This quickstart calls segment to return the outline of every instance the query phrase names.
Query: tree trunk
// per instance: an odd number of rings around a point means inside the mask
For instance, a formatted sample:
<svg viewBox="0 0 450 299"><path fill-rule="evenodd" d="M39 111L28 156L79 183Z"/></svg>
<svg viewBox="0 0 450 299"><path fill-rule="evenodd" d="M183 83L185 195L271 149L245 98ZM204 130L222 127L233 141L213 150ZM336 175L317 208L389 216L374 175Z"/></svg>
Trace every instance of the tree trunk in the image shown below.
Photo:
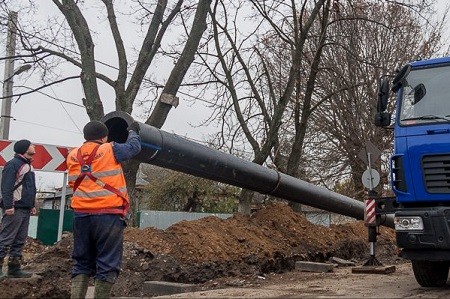
<svg viewBox="0 0 450 299"><path fill-rule="evenodd" d="M146 123L158 128L162 127L172 107L176 107L178 104L178 100L176 97L177 92L186 73L193 61L201 39L203 34L207 27L206 20L210 5L212 0L200 0L197 6L196 14L194 18L193 25L187 41L179 59L173 69L164 87L160 98Z"/></svg>
<svg viewBox="0 0 450 299"><path fill-rule="evenodd" d="M251 211L251 204L254 192L254 191L249 190L245 189L242 189L239 200L238 212L244 215L250 215Z"/></svg>
<svg viewBox="0 0 450 299"><path fill-rule="evenodd" d="M130 218L128 224L133 227L137 227L140 225L137 221L137 215L138 209L136 199L136 194L135 190L136 184L136 178L137 172L139 168L140 162L135 160L132 160L121 163L124 171L124 174L126 179L127 189L130 200Z"/></svg>

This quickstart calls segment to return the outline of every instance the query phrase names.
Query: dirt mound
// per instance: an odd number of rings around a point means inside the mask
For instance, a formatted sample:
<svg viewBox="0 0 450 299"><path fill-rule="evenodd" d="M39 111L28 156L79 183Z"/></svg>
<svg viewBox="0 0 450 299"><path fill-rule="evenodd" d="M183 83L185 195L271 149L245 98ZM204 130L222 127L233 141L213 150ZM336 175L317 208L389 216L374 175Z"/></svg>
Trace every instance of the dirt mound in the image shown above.
<svg viewBox="0 0 450 299"><path fill-rule="evenodd" d="M270 272L278 273L292 270L296 260L325 261L334 256L346 259L364 259L368 258L367 229L362 222L343 225L333 225L329 228L312 224L301 214L293 212L286 204L272 204L250 216L237 215L225 220L215 217L208 217L193 221L182 221L165 230L128 228L125 232L125 244L123 270L113 290L113 296L141 296L143 282L149 280L159 280L189 283L207 284L214 280L225 283L227 278L245 277L250 280ZM27 243L26 254L26 268L38 274L39 278L24 281L8 279L2 282L0 297L21 298L27 297L48 298L68 297L70 292L70 278L72 239L70 233L54 246L44 247L35 240ZM397 249L395 245L395 231L382 227L377 246L377 256L380 260L397 256Z"/></svg>

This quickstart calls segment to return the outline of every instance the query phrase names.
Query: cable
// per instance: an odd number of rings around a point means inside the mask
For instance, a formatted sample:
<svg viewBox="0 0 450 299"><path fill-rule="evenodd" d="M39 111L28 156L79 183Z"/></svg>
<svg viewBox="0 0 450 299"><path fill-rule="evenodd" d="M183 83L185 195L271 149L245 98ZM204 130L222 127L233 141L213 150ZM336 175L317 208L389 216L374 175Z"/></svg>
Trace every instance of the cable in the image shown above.
<svg viewBox="0 0 450 299"><path fill-rule="evenodd" d="M79 56L81 56L81 54L73 50L57 44L44 38L31 34L23 30L20 31L28 37L35 38L41 41L45 42L58 48ZM54 96L48 94L41 91L35 91L37 92L59 102L68 104L80 107L85 109L86 107L83 105L78 104L62 100ZM211 102L191 95L187 93L183 92L179 90L178 93L182 94L182 95L190 97L196 100L202 102L218 107L223 107L223 105L220 105L214 102ZM115 70L119 70L119 68L115 66L109 64L96 59L94 61L102 65L106 66ZM152 84L157 88L161 88L164 86L147 78L143 78L143 80ZM185 137L190 140L200 143L207 144L207 142ZM64 107L63 108L69 116L74 124L79 129L76 125L74 121L67 112ZM25 86L16 86L24 88L31 89L33 88ZM131 75L133 74L127 71L127 74ZM55 93L53 89L51 90ZM57 129L56 127L52 129ZM72 130L68 132L73 132Z"/></svg>
<svg viewBox="0 0 450 299"><path fill-rule="evenodd" d="M59 102L60 102L72 105L83 108L87 108L83 105L82 105L75 103L59 99L59 98L52 96L41 91L34 91L48 97ZM15 87L19 87L29 89L31 90L34 89L27 86L20 85L16 85ZM0 82L2 82L1 79ZM54 92L53 89L52 91Z"/></svg>
<svg viewBox="0 0 450 299"><path fill-rule="evenodd" d="M78 130L81 134L81 131L72 117L68 112L64 106L61 101L58 101L62 108L66 113L67 115ZM52 91L56 98L56 94L52 86L50 86L51 91Z"/></svg>
<svg viewBox="0 0 450 299"><path fill-rule="evenodd" d="M22 30L20 31L24 33L24 34L42 41L50 44L56 47L77 55L81 57L81 54L73 50L60 45L58 45L51 41L49 41L41 37L36 36ZM216 103L213 103L203 99L195 97L189 94L180 91L177 92L186 96L187 96L199 101L218 107L223 107L223 105L220 105ZM95 62L113 69L119 71L119 68L115 66L109 64L96 59L94 59ZM158 88L162 88L165 86L146 78L141 79L154 85L154 87ZM128 76L129 75L133 75L134 74L127 71Z"/></svg>
<svg viewBox="0 0 450 299"><path fill-rule="evenodd" d="M72 133L81 134L80 132L68 130L63 129L55 127L43 125L37 123L21 120L15 119L17 118L12 118L12 120L19 122L30 124L38 126L44 127L61 131L68 132Z"/></svg>
<svg viewBox="0 0 450 299"><path fill-rule="evenodd" d="M76 55L81 56L81 54L73 50L57 44L51 41L49 41L41 37L36 36L25 31L21 30L20 31L29 37L35 38L42 41L50 44L56 47L64 50ZM110 64L94 59L94 61L100 64L111 68L115 70L119 70L119 68L115 66L110 65ZM162 88L164 86L149 79L145 78L142 79L146 81L153 84L154 86L158 88ZM132 75L132 73L128 72L127 73L128 75Z"/></svg>
<svg viewBox="0 0 450 299"><path fill-rule="evenodd" d="M76 106L83 108L86 106L75 103L66 101L50 95L38 90L33 92L39 93L52 99L60 102ZM15 87L25 88L26 89L32 90L34 89L27 86L21 85L15 85ZM0 80L0 83L4 84L4 81L2 80ZM53 89L52 90L54 93ZM17 103L17 100L16 101Z"/></svg>

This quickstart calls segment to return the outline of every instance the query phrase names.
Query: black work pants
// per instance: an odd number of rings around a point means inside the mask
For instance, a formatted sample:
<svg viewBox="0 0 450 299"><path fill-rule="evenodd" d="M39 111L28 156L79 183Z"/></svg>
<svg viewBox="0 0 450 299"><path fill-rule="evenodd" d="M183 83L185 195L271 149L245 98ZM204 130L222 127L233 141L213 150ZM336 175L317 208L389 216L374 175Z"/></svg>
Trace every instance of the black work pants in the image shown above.
<svg viewBox="0 0 450 299"><path fill-rule="evenodd" d="M28 234L28 230L31 213L30 209L20 209L15 209L15 210L13 215L6 215L3 209L3 215L1 223L0 236L0 259L6 257L7 254L11 257L22 257L22 250L25 244Z"/></svg>

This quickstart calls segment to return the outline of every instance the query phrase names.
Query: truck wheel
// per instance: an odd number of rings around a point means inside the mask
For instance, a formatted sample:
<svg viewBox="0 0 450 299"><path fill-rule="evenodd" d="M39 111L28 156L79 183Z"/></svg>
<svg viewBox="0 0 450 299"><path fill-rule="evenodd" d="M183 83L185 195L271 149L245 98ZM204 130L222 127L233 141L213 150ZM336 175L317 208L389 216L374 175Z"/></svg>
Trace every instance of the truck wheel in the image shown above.
<svg viewBox="0 0 450 299"><path fill-rule="evenodd" d="M426 261L422 261L412 260L412 266L415 278L417 282L423 287L441 287L445 285L447 281L449 272L449 266L446 262Z"/></svg>

